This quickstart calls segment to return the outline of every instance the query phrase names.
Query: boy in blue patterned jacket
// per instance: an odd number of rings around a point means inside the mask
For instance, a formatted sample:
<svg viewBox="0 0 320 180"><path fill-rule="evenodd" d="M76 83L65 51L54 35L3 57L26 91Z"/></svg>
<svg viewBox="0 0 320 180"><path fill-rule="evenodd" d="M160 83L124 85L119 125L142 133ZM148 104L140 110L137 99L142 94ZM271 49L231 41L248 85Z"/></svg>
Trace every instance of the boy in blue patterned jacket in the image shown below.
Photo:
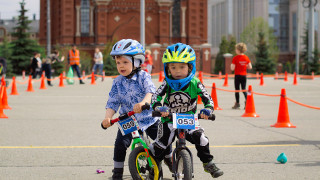
<svg viewBox="0 0 320 180"><path fill-rule="evenodd" d="M136 113L135 116L141 129L147 133L152 139L156 139L157 135L157 127L160 119L152 117L152 109L148 110L142 111L141 107L146 103L151 103L151 98L155 91L155 86L151 80L151 76L146 72L141 70L140 65L144 63L145 57L145 51L142 46L138 41L130 39L124 39L119 41L114 45L110 54L116 62L117 69L120 74L113 82L112 86L106 106L106 111L105 118L102 122L102 127L107 128L111 126L110 121L112 117L118 110L121 105L119 113L120 114L126 113L133 110ZM130 145L132 140L132 135L130 134L123 136L119 129L117 135L115 142L113 161L114 159L114 166L112 179L122 179L124 163L127 149Z"/></svg>

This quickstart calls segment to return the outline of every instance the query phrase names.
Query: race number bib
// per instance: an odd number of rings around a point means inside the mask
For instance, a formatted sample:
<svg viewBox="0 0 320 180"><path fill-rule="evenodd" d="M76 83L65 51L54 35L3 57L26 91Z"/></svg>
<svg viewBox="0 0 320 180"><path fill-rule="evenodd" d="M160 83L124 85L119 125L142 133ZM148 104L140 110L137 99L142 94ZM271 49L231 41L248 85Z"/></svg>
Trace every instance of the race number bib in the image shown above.
<svg viewBox="0 0 320 180"><path fill-rule="evenodd" d="M194 114L190 114L174 113L173 116L173 127L179 129L196 129L196 124L198 124L198 117Z"/></svg>
<svg viewBox="0 0 320 180"><path fill-rule="evenodd" d="M123 120L117 122L119 128L123 136L139 129L139 126L134 116L131 116Z"/></svg>

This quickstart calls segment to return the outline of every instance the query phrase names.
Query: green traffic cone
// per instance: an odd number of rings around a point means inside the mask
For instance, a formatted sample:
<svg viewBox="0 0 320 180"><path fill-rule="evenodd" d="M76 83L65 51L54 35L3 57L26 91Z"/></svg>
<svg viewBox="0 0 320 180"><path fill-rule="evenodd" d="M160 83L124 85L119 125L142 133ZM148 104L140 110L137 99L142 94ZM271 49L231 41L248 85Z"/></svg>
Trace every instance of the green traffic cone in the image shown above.
<svg viewBox="0 0 320 180"><path fill-rule="evenodd" d="M277 161L283 164L285 164L287 161L287 155L286 157L285 153L282 153L278 156Z"/></svg>

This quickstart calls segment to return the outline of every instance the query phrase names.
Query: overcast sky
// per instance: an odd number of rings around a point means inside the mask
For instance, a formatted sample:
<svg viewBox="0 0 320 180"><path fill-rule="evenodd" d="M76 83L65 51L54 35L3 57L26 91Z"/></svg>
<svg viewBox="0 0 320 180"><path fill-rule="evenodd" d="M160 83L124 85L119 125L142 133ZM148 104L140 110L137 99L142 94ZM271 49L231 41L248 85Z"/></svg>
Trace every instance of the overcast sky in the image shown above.
<svg viewBox="0 0 320 180"><path fill-rule="evenodd" d="M12 19L13 16L18 16L19 14L20 6L19 2L22 2L22 0L0 0L0 19ZM39 19L40 9L40 0L25 0L26 6L25 4L25 9L28 10L27 15L30 18L28 19L32 19L33 18L33 14L36 14L36 19Z"/></svg>

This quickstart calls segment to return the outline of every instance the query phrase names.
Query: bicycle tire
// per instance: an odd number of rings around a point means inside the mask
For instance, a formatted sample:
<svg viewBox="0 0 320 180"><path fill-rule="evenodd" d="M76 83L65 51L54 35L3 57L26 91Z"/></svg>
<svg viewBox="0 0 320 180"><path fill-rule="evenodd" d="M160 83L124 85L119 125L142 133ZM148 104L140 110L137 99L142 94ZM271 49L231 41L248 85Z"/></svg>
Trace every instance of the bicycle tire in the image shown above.
<svg viewBox="0 0 320 180"><path fill-rule="evenodd" d="M184 149L180 151L179 151L177 155L176 164L176 173L175 179L178 180L192 180L192 164L190 155L188 151ZM184 174L183 175L183 176L180 175Z"/></svg>
<svg viewBox="0 0 320 180"><path fill-rule="evenodd" d="M149 179L150 176L153 176L154 177L153 180L157 180L162 179L162 171L160 166L156 163L155 159L151 156L150 156L152 163L154 166L151 170L150 166L148 164L147 158L147 154L144 149L143 146L139 146L134 149L131 152L129 156L129 159L128 164L130 173L133 179L134 180L144 180ZM154 173L151 175L149 174L152 173Z"/></svg>

